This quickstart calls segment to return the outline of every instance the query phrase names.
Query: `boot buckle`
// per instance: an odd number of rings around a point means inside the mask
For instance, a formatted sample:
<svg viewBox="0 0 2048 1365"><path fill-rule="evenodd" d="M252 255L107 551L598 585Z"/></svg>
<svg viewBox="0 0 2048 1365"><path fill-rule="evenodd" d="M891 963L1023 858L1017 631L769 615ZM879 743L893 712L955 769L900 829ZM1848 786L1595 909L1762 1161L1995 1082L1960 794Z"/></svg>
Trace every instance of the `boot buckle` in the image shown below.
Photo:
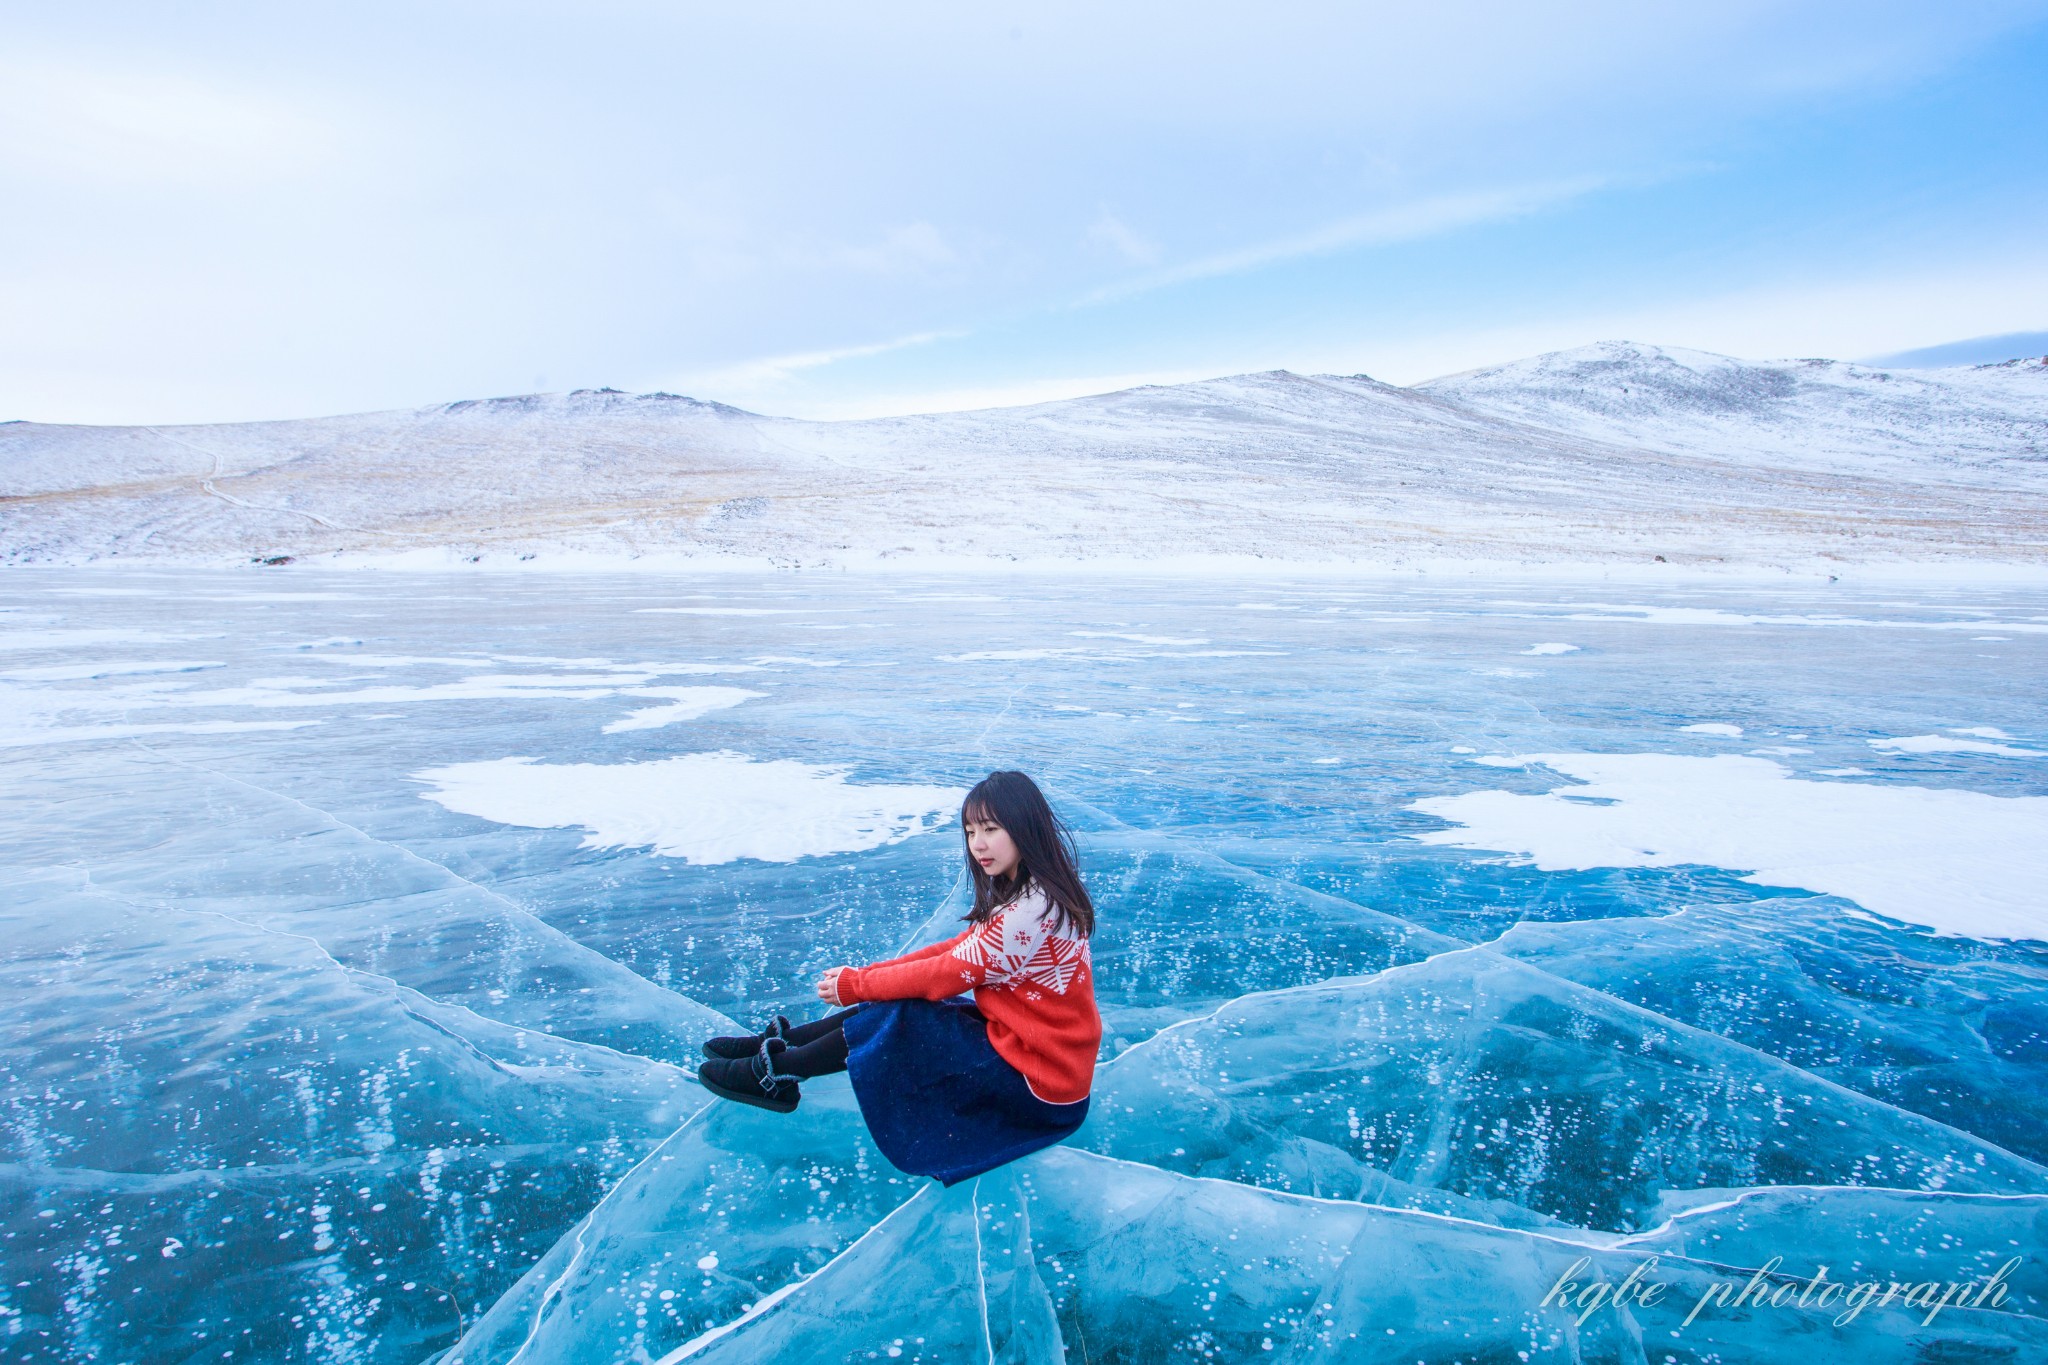
<svg viewBox="0 0 2048 1365"><path fill-rule="evenodd" d="M787 1047L786 1041L779 1036L771 1035L764 1038L758 1054L758 1064L755 1068L758 1082L764 1093L773 1095L777 1088L778 1078L773 1061L774 1053Z"/></svg>

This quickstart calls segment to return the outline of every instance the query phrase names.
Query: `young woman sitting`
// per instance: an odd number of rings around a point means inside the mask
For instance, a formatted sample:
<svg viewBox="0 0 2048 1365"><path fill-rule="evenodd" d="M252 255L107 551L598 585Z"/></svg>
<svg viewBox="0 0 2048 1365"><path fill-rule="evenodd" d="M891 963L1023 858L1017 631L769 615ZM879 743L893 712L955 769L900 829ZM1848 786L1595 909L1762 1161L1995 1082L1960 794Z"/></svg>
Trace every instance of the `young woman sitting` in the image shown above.
<svg viewBox="0 0 2048 1365"><path fill-rule="evenodd" d="M1095 910L1076 869L1071 837L1030 777L1003 770L977 784L962 803L962 828L975 894L966 929L949 940L864 967L833 967L816 984L820 998L841 1011L799 1026L779 1017L760 1035L712 1039L699 1078L715 1095L785 1113L798 1107L801 1080L847 1070L864 1118L882 1155L905 1173L933 1175L949 1185L1059 1141L1078 1128L1086 1115L1102 1024L1094 1000L1090 949Z"/></svg>

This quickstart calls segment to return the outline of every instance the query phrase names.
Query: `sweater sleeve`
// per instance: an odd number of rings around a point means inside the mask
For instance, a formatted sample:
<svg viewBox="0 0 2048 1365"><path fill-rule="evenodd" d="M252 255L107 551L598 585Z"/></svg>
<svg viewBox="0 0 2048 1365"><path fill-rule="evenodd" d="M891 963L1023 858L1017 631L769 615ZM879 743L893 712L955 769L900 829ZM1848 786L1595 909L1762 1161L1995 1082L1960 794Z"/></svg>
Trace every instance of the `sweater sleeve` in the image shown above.
<svg viewBox="0 0 2048 1365"><path fill-rule="evenodd" d="M966 935L966 930L962 933L936 943L924 946L903 954L869 964L864 970L876 967L891 966L927 958L951 951Z"/></svg>
<svg viewBox="0 0 2048 1365"><path fill-rule="evenodd" d="M836 983L836 993L841 1006L871 1001L902 999L944 1000L972 990L987 978L989 969L985 959L970 961L952 952L976 930L971 928L959 937L900 958L841 971Z"/></svg>

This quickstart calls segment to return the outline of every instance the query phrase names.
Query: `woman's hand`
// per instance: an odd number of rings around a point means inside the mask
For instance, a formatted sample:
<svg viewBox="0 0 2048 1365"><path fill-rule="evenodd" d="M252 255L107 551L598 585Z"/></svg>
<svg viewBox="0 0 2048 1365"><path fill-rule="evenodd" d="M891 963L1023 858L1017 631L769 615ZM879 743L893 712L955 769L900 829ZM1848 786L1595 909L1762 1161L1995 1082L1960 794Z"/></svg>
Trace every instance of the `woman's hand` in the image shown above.
<svg viewBox="0 0 2048 1365"><path fill-rule="evenodd" d="M836 967L827 971L817 982L815 988L820 999L826 1003L836 1007L842 1004L837 992L837 985L840 974L845 971L846 967Z"/></svg>

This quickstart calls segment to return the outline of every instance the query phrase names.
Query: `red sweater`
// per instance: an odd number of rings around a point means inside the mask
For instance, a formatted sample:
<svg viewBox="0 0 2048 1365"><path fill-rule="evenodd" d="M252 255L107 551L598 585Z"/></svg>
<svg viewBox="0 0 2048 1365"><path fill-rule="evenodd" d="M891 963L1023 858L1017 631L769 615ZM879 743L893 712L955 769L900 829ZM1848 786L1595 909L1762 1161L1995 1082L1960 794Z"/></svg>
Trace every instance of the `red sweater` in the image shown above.
<svg viewBox="0 0 2048 1365"><path fill-rule="evenodd" d="M840 971L835 986L839 1004L898 999L943 1000L972 990L975 1003L987 1020L990 1044L1022 1074L1035 1097L1053 1104L1075 1103L1088 1097L1102 1029L1092 990L1092 963L1087 939L1056 933L1058 917L1035 882L1013 902L997 910L985 924L973 925L953 938L886 961Z"/></svg>

